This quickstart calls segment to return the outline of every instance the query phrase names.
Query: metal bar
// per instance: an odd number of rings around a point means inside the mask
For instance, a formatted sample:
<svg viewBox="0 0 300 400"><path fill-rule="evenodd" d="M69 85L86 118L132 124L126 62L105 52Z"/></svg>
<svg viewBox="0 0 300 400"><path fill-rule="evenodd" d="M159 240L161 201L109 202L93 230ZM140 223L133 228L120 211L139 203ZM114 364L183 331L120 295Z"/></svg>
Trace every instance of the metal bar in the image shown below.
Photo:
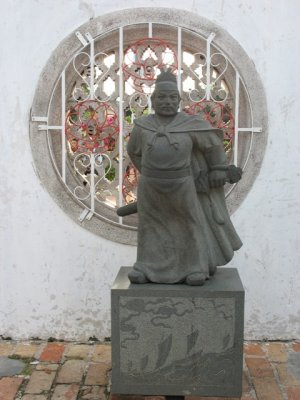
<svg viewBox="0 0 300 400"><path fill-rule="evenodd" d="M151 95L147 95L148 110L148 114L151 114L152 110L152 108Z"/></svg>
<svg viewBox="0 0 300 400"><path fill-rule="evenodd" d="M154 23L150 22L148 24L148 37L151 38L153 37L153 24ZM148 95L147 98L148 109L148 113L150 114L152 109L151 96L152 95Z"/></svg>
<svg viewBox="0 0 300 400"><path fill-rule="evenodd" d="M149 22L148 25L148 37L151 38L153 37L153 27L152 22Z"/></svg>
<svg viewBox="0 0 300 400"><path fill-rule="evenodd" d="M214 33L211 33L207 39L206 46L207 53L206 58L206 100L210 100L211 94L211 48L210 48L212 40L214 39L215 35Z"/></svg>
<svg viewBox="0 0 300 400"><path fill-rule="evenodd" d="M260 133L262 132L262 128L260 127L250 127L248 128L238 128L238 131L241 132L249 132Z"/></svg>
<svg viewBox="0 0 300 400"><path fill-rule="evenodd" d="M61 125L62 123L61 130L61 141L62 161L62 179L65 184L66 182L66 146L65 125L65 105L66 101L65 92L65 70L63 70L61 77Z"/></svg>
<svg viewBox="0 0 300 400"><path fill-rule="evenodd" d="M118 206L121 207L123 203L122 191L123 179L123 123L124 119L123 100L124 93L123 92L123 74L122 63L124 54L123 53L123 27L120 27L119 30L119 167L118 171L119 179L119 187ZM119 223L122 223L122 217L119 217Z"/></svg>
<svg viewBox="0 0 300 400"><path fill-rule="evenodd" d="M34 116L32 116L32 121L35 122L48 122L48 117Z"/></svg>
<svg viewBox="0 0 300 400"><path fill-rule="evenodd" d="M94 214L95 208L95 154L93 153L91 154L90 155L90 163L91 167L90 182L90 186L91 204L91 210Z"/></svg>
<svg viewBox="0 0 300 400"><path fill-rule="evenodd" d="M48 130L48 126L46 125L38 125L38 130L41 131L47 131Z"/></svg>
<svg viewBox="0 0 300 400"><path fill-rule="evenodd" d="M182 78L181 74L182 64L182 31L181 27L178 27L177 36L178 41L177 45L178 71L178 90L180 95L181 95L182 89Z"/></svg>
<svg viewBox="0 0 300 400"><path fill-rule="evenodd" d="M47 126L47 129L50 130L62 130L64 127L64 125L60 126Z"/></svg>
<svg viewBox="0 0 300 400"><path fill-rule="evenodd" d="M42 131L43 130L62 130L63 128L63 126L54 126L42 125L38 125L38 130Z"/></svg>
<svg viewBox="0 0 300 400"><path fill-rule="evenodd" d="M87 220L91 220L92 216L93 218L94 212L90 211L86 217Z"/></svg>
<svg viewBox="0 0 300 400"><path fill-rule="evenodd" d="M238 161L238 139L239 127L238 129L239 121L239 96L240 80L240 76L238 72L239 71L236 71L236 75L235 92L235 124L234 143L234 165L238 166L237 165Z"/></svg>
<svg viewBox="0 0 300 400"><path fill-rule="evenodd" d="M240 81L244 90L245 90L247 97L248 101L248 105L250 109L251 126L253 127L254 124L253 119L253 110L249 93L242 78L240 76ZM241 164L241 166L243 170L244 171L249 161L252 150L254 134L256 131L252 130L250 133L250 144L248 149L248 153L246 159L246 160L242 166ZM254 128L252 129L257 129L258 131L262 128Z"/></svg>
<svg viewBox="0 0 300 400"><path fill-rule="evenodd" d="M95 67L95 63L94 44L94 40L90 33L86 33L86 37L87 37L90 43L90 99L93 100L94 100L94 81Z"/></svg>
<svg viewBox="0 0 300 400"><path fill-rule="evenodd" d="M86 208L84 208L82 212L78 218L79 221L81 222L86 218L89 213L89 210Z"/></svg>
<svg viewBox="0 0 300 400"><path fill-rule="evenodd" d="M83 35L78 31L75 33L77 37L84 47L85 46L89 43L85 40L85 39Z"/></svg>

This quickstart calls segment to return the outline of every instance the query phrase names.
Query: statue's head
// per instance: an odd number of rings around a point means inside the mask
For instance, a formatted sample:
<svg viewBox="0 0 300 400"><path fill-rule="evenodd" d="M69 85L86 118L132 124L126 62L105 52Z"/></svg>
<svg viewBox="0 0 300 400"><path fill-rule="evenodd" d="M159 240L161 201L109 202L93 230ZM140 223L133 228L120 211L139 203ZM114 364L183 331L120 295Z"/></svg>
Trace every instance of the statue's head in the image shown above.
<svg viewBox="0 0 300 400"><path fill-rule="evenodd" d="M152 105L155 113L161 116L172 116L177 113L180 100L180 95L178 90L176 76L169 70L162 72L157 78L154 91L151 97Z"/></svg>

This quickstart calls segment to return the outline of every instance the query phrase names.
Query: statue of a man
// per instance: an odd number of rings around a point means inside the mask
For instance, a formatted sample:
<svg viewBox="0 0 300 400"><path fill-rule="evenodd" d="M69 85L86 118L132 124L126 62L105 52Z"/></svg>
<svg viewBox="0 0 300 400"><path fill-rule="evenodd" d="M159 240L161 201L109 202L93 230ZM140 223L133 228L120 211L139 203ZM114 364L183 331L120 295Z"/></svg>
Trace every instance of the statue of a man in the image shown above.
<svg viewBox="0 0 300 400"><path fill-rule="evenodd" d="M138 187L138 239L137 260L129 276L131 283L142 283L151 282L172 284L183 282L189 285L203 285L206 280L215 273L217 266L225 265L232 259L234 251L239 249L242 244L230 220L226 206L223 187L226 181L235 182L240 178L240 170L228 165L223 146L222 131L212 127L198 115L191 116L178 111L180 96L177 88L176 77L168 70L160 74L157 79L155 89L151 99L155 114L140 118L136 120L128 145L128 153L134 165L141 174Z"/></svg>

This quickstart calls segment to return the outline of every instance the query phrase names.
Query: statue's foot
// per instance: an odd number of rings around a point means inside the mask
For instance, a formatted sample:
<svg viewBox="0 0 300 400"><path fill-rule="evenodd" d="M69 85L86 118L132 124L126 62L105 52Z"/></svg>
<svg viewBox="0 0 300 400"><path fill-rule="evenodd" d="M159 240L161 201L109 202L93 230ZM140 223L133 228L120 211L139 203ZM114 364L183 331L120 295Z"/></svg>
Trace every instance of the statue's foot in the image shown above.
<svg viewBox="0 0 300 400"><path fill-rule="evenodd" d="M198 272L200 273L195 273L189 274L186 278L186 283L187 285L196 286L200 286L204 285L206 279L206 275L203 273Z"/></svg>
<svg viewBox="0 0 300 400"><path fill-rule="evenodd" d="M136 270L133 270L128 273L128 277L131 283L140 284L146 283L149 282L145 275L141 272Z"/></svg>

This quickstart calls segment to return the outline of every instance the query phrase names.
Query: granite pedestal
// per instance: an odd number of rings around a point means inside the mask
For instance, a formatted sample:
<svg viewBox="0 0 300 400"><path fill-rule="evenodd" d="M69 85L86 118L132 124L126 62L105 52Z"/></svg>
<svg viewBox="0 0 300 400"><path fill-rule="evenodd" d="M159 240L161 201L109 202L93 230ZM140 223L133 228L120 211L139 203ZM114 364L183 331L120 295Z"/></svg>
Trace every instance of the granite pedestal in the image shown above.
<svg viewBox="0 0 300 400"><path fill-rule="evenodd" d="M183 284L131 284L126 276L132 268L122 266L111 290L112 300L112 394L158 395L181 396L187 395L237 397L242 396L244 298L244 290L236 268L220 268L215 275L203 287L190 286Z"/></svg>

